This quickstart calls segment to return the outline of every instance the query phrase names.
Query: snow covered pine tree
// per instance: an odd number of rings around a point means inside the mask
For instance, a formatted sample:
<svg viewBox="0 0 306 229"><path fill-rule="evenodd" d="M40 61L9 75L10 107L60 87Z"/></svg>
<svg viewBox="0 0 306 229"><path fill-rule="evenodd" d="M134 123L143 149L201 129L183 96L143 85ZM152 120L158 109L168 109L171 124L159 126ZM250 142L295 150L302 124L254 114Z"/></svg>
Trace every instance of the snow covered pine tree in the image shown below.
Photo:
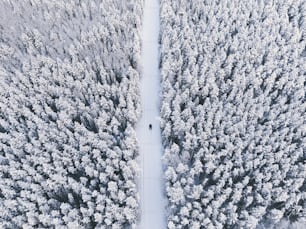
<svg viewBox="0 0 306 229"><path fill-rule="evenodd" d="M166 166L166 190L169 203L168 228L212 228L273 228L286 222L294 228L306 228L306 164L305 160L306 144L306 102L305 98L306 72L306 2L302 0L259 1L255 0L223 0L219 1L207 0L161 0L161 67L163 94L161 113L162 121L162 135L165 148L164 158Z"/></svg>
<svg viewBox="0 0 306 229"><path fill-rule="evenodd" d="M140 78L138 66L140 51L139 33L143 1L99 0L86 1L64 0L53 1L43 0L6 0L0 2L0 228L113 228L136 227L139 206L136 185L137 158L138 154L134 126L140 112L138 83Z"/></svg>

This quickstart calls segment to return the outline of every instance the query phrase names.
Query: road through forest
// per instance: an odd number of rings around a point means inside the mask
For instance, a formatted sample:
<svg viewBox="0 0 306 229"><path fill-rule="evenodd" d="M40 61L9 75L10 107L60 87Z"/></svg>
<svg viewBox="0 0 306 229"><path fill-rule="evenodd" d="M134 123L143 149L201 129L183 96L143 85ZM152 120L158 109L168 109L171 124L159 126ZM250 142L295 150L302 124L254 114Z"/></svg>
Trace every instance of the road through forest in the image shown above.
<svg viewBox="0 0 306 229"><path fill-rule="evenodd" d="M162 158L162 145L159 118L160 94L160 75L158 66L159 60L159 46L158 42L159 30L159 0L145 0L144 16L142 36L142 66L143 68L141 84L140 83L141 90L142 116L138 124L136 129L140 150L140 165L142 170L139 182L140 192L141 212L140 229L166 229L166 223L165 201L163 196L162 167L161 156ZM152 129L148 128L151 123Z"/></svg>

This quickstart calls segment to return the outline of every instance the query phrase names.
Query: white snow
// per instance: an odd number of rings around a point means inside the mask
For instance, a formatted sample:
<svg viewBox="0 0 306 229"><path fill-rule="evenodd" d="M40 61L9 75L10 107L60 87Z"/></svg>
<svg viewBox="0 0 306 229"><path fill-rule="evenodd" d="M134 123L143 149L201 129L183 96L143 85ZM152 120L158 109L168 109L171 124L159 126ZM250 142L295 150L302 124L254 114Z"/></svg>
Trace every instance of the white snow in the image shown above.
<svg viewBox="0 0 306 229"><path fill-rule="evenodd" d="M141 216L139 228L144 229L156 228L161 229L166 228L166 223L165 200L163 196L162 167L162 163L161 159L162 155L162 146L159 119L160 93L160 78L158 66L159 60L159 47L158 43L159 29L159 4L158 0L145 0L143 31L142 64L143 68L141 84L141 92L142 116L136 130L139 143L140 151L141 164L140 188ZM152 130L149 129L149 124L152 124Z"/></svg>

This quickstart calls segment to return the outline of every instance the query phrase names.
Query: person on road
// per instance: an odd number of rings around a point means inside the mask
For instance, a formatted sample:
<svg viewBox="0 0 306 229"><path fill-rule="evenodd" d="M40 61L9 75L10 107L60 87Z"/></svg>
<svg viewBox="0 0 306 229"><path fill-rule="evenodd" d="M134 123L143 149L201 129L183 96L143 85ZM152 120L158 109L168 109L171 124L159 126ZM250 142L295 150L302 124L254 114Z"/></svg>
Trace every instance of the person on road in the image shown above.
<svg viewBox="0 0 306 229"><path fill-rule="evenodd" d="M152 124L149 124L149 128L151 131L152 127Z"/></svg>

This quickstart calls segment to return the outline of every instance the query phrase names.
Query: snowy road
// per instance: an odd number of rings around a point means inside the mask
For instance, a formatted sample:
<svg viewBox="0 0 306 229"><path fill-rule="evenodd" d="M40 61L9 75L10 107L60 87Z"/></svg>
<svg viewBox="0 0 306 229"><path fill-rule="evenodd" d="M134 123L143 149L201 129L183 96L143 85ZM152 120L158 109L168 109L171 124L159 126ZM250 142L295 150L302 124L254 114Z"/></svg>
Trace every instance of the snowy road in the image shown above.
<svg viewBox="0 0 306 229"><path fill-rule="evenodd" d="M142 63L143 67L141 86L142 117L137 126L137 135L140 148L141 168L142 170L140 180L141 214L141 221L139 227L141 229L162 229L166 228L165 213L165 203L163 195L162 180L162 165L161 161L162 151L162 147L159 122L160 86L160 79L158 65L159 59L158 61L159 49L158 45L159 25L159 0L145 0L143 32ZM152 130L149 129L149 124L152 124Z"/></svg>

